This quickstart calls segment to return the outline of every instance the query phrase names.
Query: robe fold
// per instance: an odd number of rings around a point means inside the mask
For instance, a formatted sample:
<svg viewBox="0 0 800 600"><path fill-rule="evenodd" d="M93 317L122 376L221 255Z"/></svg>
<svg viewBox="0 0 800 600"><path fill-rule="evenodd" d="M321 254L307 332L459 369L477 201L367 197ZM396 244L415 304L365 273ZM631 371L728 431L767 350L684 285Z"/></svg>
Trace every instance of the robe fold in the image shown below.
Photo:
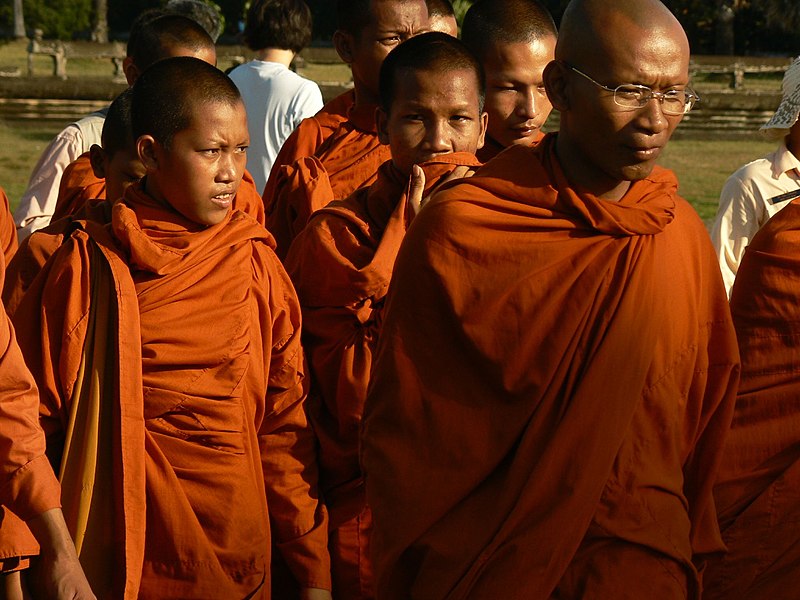
<svg viewBox="0 0 800 600"><path fill-rule="evenodd" d="M742 260L731 295L731 307L742 360L742 374L732 428L725 445L724 456L715 492L723 538L729 550L727 555L710 563L706 577L706 598L755 600L790 597L800 581L800 376L800 314L798 284L800 280L800 205L795 201L787 206L761 229L749 245Z"/></svg>
<svg viewBox="0 0 800 600"><path fill-rule="evenodd" d="M73 496L63 495L72 535L82 522L89 522L87 537L106 543L106 560L115 567L108 583L86 571L99 598L270 598L270 539L276 543L301 586L329 587L326 514L317 497L316 445L305 414L304 360L299 338L300 312L291 283L271 249L272 239L253 218L234 210L219 225L203 228L154 202L135 184L112 209L110 219L80 221L39 273L14 313L25 355L41 391L40 419L47 435L49 459L69 478L70 467L93 475L95 486L110 485L113 500L109 514L94 502L76 508ZM85 377L84 366L96 363L90 373L111 391L101 394L96 464L73 465L65 448L93 442L87 436L70 441L75 405L94 382ZM96 560L97 544L86 544L80 560ZM115 349L86 355L105 339ZM94 319L95 304L109 307L110 313ZM77 457L90 464L85 450ZM75 484L63 479L64 488Z"/></svg>
<svg viewBox="0 0 800 600"><path fill-rule="evenodd" d="M273 164L265 189L261 191L263 198L272 198L276 181L276 175L282 166L292 165L298 159L313 155L324 141L333 133L340 124L346 120L347 116L355 101L355 93L352 89L343 93L326 103L320 111L314 116L304 119L286 140L282 146Z"/></svg>
<svg viewBox="0 0 800 600"><path fill-rule="evenodd" d="M362 185L369 185L375 180L379 167L390 158L390 148L379 142L375 120L376 106L371 104L350 108L347 120L341 122L312 155L299 158L293 163L273 170L265 191L266 226L275 239L279 258L284 259L293 239L304 227L313 213L334 200L346 198Z"/></svg>
<svg viewBox="0 0 800 600"><path fill-rule="evenodd" d="M485 163L492 159L506 148L488 135L486 135L484 146L475 153L481 162ZM529 145L533 146L541 142L545 135L541 130L538 131L534 141Z"/></svg>
<svg viewBox="0 0 800 600"><path fill-rule="evenodd" d="M322 401L313 403L317 413L311 417L320 443L321 485L329 512L331 529L359 514L364 504L363 480L358 460L358 436L373 354L379 334L384 302L395 260L412 211L407 202L408 178L399 173L390 160L380 167L375 184L360 189L344 200L334 202L316 212L307 226L293 242L285 263L298 295L303 313L303 341L313 382L310 394ZM422 165L426 175L426 193L459 165L476 167L481 165L471 153L445 155Z"/></svg>
<svg viewBox="0 0 800 600"><path fill-rule="evenodd" d="M358 459L360 424L374 350L379 336L384 301L391 277L394 261L414 210L407 204L409 180L388 161L380 167L375 183L368 187L362 187L345 200L335 201L316 212L291 245L285 264L299 297L303 314L303 341L313 381L310 393L315 399L315 411L310 415L320 444L320 484L330 518L330 548L335 598L373 598L371 567L368 554L371 517L365 499L363 478ZM459 153L443 156L421 165L426 175L426 194L459 165L480 166L473 154Z"/></svg>
<svg viewBox="0 0 800 600"><path fill-rule="evenodd" d="M410 226L396 261L364 411L362 449L367 498L374 517L373 554L378 598L463 599L634 598L644 589L667 589L659 597L699 597L703 556L723 551L711 490L732 413L738 374L738 353L722 281L705 228L691 207L679 197L673 173L657 167L647 179L635 182L619 202L606 201L572 188L559 167L552 134L535 148L510 147L470 178L448 185L434 196Z"/></svg>
<svg viewBox="0 0 800 600"><path fill-rule="evenodd" d="M38 545L23 522L48 510L61 507L61 489L45 454L45 437L39 422L39 400L36 385L26 365L16 340L13 327L0 303L0 388L2 392L0 399L0 574L24 566L29 556L38 554Z"/></svg>
<svg viewBox="0 0 800 600"><path fill-rule="evenodd" d="M66 167L60 182L56 206L52 217L51 222L57 221L63 217L76 214L87 201L106 198L106 190L105 179L96 177L91 164L89 151L80 156Z"/></svg>
<svg viewBox="0 0 800 600"><path fill-rule="evenodd" d="M10 208L9 200L4 190L0 187L0 219L0 246L4 259L6 265L10 262L18 247L18 241L15 223Z"/></svg>

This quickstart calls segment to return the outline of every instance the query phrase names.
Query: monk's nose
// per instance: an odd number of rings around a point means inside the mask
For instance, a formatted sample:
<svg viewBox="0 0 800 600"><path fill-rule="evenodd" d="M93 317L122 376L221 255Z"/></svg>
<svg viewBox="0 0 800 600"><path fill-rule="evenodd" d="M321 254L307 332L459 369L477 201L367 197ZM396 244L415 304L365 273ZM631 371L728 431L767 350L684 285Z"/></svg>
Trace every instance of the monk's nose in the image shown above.
<svg viewBox="0 0 800 600"><path fill-rule="evenodd" d="M232 156L226 154L220 159L218 171L218 178L223 181L232 181L236 179L237 173L236 174L237 168L236 162Z"/></svg>
<svg viewBox="0 0 800 600"><path fill-rule="evenodd" d="M652 96L640 110L639 118L642 127L653 133L659 133L663 131L668 127L669 123L663 111L662 104L660 100Z"/></svg>
<svg viewBox="0 0 800 600"><path fill-rule="evenodd" d="M450 150L449 143L449 138L447 134L448 126L444 123L438 122L428 127L426 143L432 151L444 152Z"/></svg>
<svg viewBox="0 0 800 600"><path fill-rule="evenodd" d="M518 114L523 117L528 118L533 118L536 114L535 89L528 87L526 91L520 94L518 109Z"/></svg>

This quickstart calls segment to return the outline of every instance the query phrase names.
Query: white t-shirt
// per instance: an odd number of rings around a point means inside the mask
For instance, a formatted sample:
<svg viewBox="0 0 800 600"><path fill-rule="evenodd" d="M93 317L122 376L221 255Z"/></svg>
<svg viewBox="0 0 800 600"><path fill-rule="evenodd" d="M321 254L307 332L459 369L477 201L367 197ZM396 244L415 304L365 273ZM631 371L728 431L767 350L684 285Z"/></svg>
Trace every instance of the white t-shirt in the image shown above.
<svg viewBox="0 0 800 600"><path fill-rule="evenodd" d="M229 75L242 94L246 109L250 136L250 144L247 154L247 168L252 176L259 191L263 192L273 163L283 143L302 120L317 113L323 106L322 94L317 84L298 75L283 65L278 63L253 60L234 69Z"/></svg>

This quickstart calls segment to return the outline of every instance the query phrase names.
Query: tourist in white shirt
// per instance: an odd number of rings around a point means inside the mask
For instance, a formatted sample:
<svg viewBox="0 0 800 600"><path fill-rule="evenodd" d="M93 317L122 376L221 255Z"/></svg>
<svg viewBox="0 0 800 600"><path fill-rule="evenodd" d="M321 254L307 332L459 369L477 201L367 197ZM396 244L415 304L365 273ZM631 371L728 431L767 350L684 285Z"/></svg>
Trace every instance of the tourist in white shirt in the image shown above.
<svg viewBox="0 0 800 600"><path fill-rule="evenodd" d="M235 68L230 75L242 95L246 109L250 138L246 167L253 177L257 188L263 192L273 163L283 143L302 120L317 113L323 106L322 94L317 84L294 73L289 67L296 54L310 42L312 17L310 10L303 0L255 0L248 11L244 36L247 46L256 52L256 59Z"/></svg>
<svg viewBox="0 0 800 600"><path fill-rule="evenodd" d="M782 87L783 95L781 103L773 116L761 129L770 139L780 140L777 149L764 157L751 162L741 167L729 177L722 189L718 211L712 228L711 237L717 251L724 282L729 295L742 257L747 246L757 232L770 218L793 200L800 197L800 120L800 57L790 65L785 74Z"/></svg>

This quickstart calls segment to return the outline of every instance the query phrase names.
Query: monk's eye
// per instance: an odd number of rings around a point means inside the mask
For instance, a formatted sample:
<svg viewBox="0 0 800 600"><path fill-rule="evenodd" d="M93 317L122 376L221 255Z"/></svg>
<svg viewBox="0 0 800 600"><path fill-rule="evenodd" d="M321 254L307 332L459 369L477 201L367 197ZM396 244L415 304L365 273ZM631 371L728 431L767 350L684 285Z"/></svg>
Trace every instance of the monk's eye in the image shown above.
<svg viewBox="0 0 800 600"><path fill-rule="evenodd" d="M467 115L455 115L451 117L451 121L454 121L458 123L464 123L472 121L471 117Z"/></svg>
<svg viewBox="0 0 800 600"><path fill-rule="evenodd" d="M400 36L394 35L395 36L390 36L380 39L380 43L387 46L393 46L399 44L401 40Z"/></svg>
<svg viewBox="0 0 800 600"><path fill-rule="evenodd" d="M403 116L404 120L410 122L420 122L423 120L421 115L414 113Z"/></svg>
<svg viewBox="0 0 800 600"><path fill-rule="evenodd" d="M247 150L249 146L243 145L244 146L239 146L236 148L236 152L239 153L246 153Z"/></svg>
<svg viewBox="0 0 800 600"><path fill-rule="evenodd" d="M541 86L537 86L537 92L542 95L545 95L546 93L546 89L544 85L539 85Z"/></svg>

